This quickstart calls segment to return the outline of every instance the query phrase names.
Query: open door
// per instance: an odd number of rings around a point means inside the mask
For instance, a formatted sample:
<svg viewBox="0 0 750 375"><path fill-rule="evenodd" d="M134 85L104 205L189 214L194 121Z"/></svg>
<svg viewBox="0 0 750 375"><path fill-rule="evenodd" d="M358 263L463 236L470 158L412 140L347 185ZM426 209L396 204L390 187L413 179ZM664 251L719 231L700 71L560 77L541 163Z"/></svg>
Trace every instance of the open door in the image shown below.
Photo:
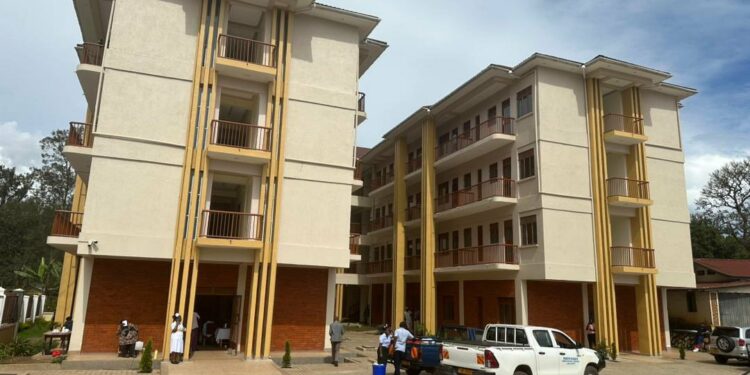
<svg viewBox="0 0 750 375"><path fill-rule="evenodd" d="M241 315L241 310L242 296L236 295L233 300L231 317L230 344L231 347L238 352L240 351L239 343L240 345Z"/></svg>

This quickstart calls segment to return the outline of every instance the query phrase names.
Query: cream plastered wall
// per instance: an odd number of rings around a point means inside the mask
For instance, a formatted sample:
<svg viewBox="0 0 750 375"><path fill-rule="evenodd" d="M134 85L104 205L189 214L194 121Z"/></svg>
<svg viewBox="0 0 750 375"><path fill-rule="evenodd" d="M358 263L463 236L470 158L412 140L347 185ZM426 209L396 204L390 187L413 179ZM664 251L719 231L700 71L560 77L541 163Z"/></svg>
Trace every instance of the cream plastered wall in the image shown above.
<svg viewBox="0 0 750 375"><path fill-rule="evenodd" d="M196 49L196 40L199 29L201 6L201 0L128 0L115 2L110 39L106 54L105 67L121 70L147 73L152 75L192 81Z"/></svg>
<svg viewBox="0 0 750 375"><path fill-rule="evenodd" d="M681 141L677 110L677 103L676 98L663 94L643 89L641 92L641 108L644 120L644 131L648 138L647 145L659 146L681 150Z"/></svg>
<svg viewBox="0 0 750 375"><path fill-rule="evenodd" d="M687 295L687 291L683 290L668 290L667 295L668 312L670 320L677 321L694 324L700 324L705 323L710 324L712 320L710 311L709 292L697 291L695 293L697 312L688 312Z"/></svg>
<svg viewBox="0 0 750 375"><path fill-rule="evenodd" d="M300 14L295 19L292 37L292 54L287 115L285 177L281 201L281 215L279 257L279 264L349 267L349 236L352 157L357 96L359 50L357 30L352 27Z"/></svg>
<svg viewBox="0 0 750 375"><path fill-rule="evenodd" d="M610 221L611 222L612 244L614 246L631 246L631 218L627 217L619 216L611 216Z"/></svg>

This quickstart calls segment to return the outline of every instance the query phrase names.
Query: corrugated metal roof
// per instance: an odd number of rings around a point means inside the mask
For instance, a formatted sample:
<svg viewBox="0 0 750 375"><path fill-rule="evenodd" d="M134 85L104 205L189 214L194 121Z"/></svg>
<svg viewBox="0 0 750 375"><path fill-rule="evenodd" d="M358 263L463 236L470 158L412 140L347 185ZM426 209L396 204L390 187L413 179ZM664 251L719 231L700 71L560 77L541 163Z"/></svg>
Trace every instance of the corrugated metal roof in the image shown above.
<svg viewBox="0 0 750 375"><path fill-rule="evenodd" d="M717 272L718 273L731 277L744 278L750 278L750 259L722 259L698 258L693 261L701 266Z"/></svg>

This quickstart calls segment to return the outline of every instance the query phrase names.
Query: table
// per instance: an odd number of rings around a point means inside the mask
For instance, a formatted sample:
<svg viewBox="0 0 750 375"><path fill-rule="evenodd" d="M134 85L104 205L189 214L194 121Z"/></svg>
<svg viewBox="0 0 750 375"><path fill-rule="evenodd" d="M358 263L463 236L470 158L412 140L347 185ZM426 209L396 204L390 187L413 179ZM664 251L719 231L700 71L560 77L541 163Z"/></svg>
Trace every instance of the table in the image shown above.
<svg viewBox="0 0 750 375"><path fill-rule="evenodd" d="M63 332L50 331L43 334L44 342L45 342L44 349L44 355L50 355L54 339L60 339L60 346L64 353L67 354L70 340L71 331Z"/></svg>
<svg viewBox="0 0 750 375"><path fill-rule="evenodd" d="M231 333L230 328L219 328L216 330L215 337L216 343L221 345L225 341L229 340L230 338Z"/></svg>

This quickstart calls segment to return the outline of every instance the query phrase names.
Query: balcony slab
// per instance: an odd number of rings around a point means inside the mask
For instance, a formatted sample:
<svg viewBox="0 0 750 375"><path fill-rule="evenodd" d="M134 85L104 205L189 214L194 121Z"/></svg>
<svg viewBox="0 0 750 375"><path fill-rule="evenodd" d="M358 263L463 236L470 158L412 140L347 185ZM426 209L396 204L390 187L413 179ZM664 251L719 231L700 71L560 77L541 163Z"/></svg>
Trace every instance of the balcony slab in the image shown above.
<svg viewBox="0 0 750 375"><path fill-rule="evenodd" d="M434 214L434 219L436 222L448 220L471 215L501 207L517 204L517 198L505 197L496 197L487 198L461 206L442 211Z"/></svg>
<svg viewBox="0 0 750 375"><path fill-rule="evenodd" d="M369 197L373 197L382 195L389 191L392 191L393 187L393 183L392 181L371 191L368 194Z"/></svg>
<svg viewBox="0 0 750 375"><path fill-rule="evenodd" d="M500 133L494 133L457 151L443 157L436 161L434 165L437 172L444 171L477 158L489 152L494 151L504 146L515 142L517 136Z"/></svg>
<svg viewBox="0 0 750 375"><path fill-rule="evenodd" d="M652 205L653 201L649 199L637 198L630 197L624 196L610 196L607 198L609 204L617 207L636 208L648 206Z"/></svg>
<svg viewBox="0 0 750 375"><path fill-rule="evenodd" d="M604 133L605 142L607 142L629 146L637 144L646 142L648 139L648 137L644 135L638 134L617 130L611 130Z"/></svg>
<svg viewBox="0 0 750 375"><path fill-rule="evenodd" d="M266 83L271 82L275 79L277 68L246 62L217 56L215 62L216 69L220 74L240 79Z"/></svg>
<svg viewBox="0 0 750 375"><path fill-rule="evenodd" d="M262 241L258 240L232 239L201 237L196 240L196 245L202 248L219 248L242 249L259 249L263 247Z"/></svg>
<svg viewBox="0 0 750 375"><path fill-rule="evenodd" d="M658 272L656 268L635 267L631 266L612 266L612 272L620 274L635 274L640 275L657 274Z"/></svg>
<svg viewBox="0 0 750 375"><path fill-rule="evenodd" d="M207 154L210 159L221 160L254 164L267 164L271 158L271 153L267 151L248 149L221 145L209 144L207 147Z"/></svg>
<svg viewBox="0 0 750 375"><path fill-rule="evenodd" d="M90 147L72 146L68 145L63 147L63 154L69 162L78 175L82 176L87 180L91 165L92 159L93 149Z"/></svg>
<svg viewBox="0 0 750 375"><path fill-rule="evenodd" d="M518 271L521 267L517 264L495 263L488 263L486 264L469 265L463 266L447 267L435 268L435 273L446 273L444 274L453 273L472 273L486 271L506 270L511 271Z"/></svg>
<svg viewBox="0 0 750 375"><path fill-rule="evenodd" d="M47 244L52 247L75 255L77 251L79 237L61 236L56 236L52 235L47 237Z"/></svg>
<svg viewBox="0 0 750 375"><path fill-rule="evenodd" d="M103 70L101 66L89 64L79 64L76 69L76 74L78 78L85 97L90 107L94 107L96 105L98 92L99 80Z"/></svg>

